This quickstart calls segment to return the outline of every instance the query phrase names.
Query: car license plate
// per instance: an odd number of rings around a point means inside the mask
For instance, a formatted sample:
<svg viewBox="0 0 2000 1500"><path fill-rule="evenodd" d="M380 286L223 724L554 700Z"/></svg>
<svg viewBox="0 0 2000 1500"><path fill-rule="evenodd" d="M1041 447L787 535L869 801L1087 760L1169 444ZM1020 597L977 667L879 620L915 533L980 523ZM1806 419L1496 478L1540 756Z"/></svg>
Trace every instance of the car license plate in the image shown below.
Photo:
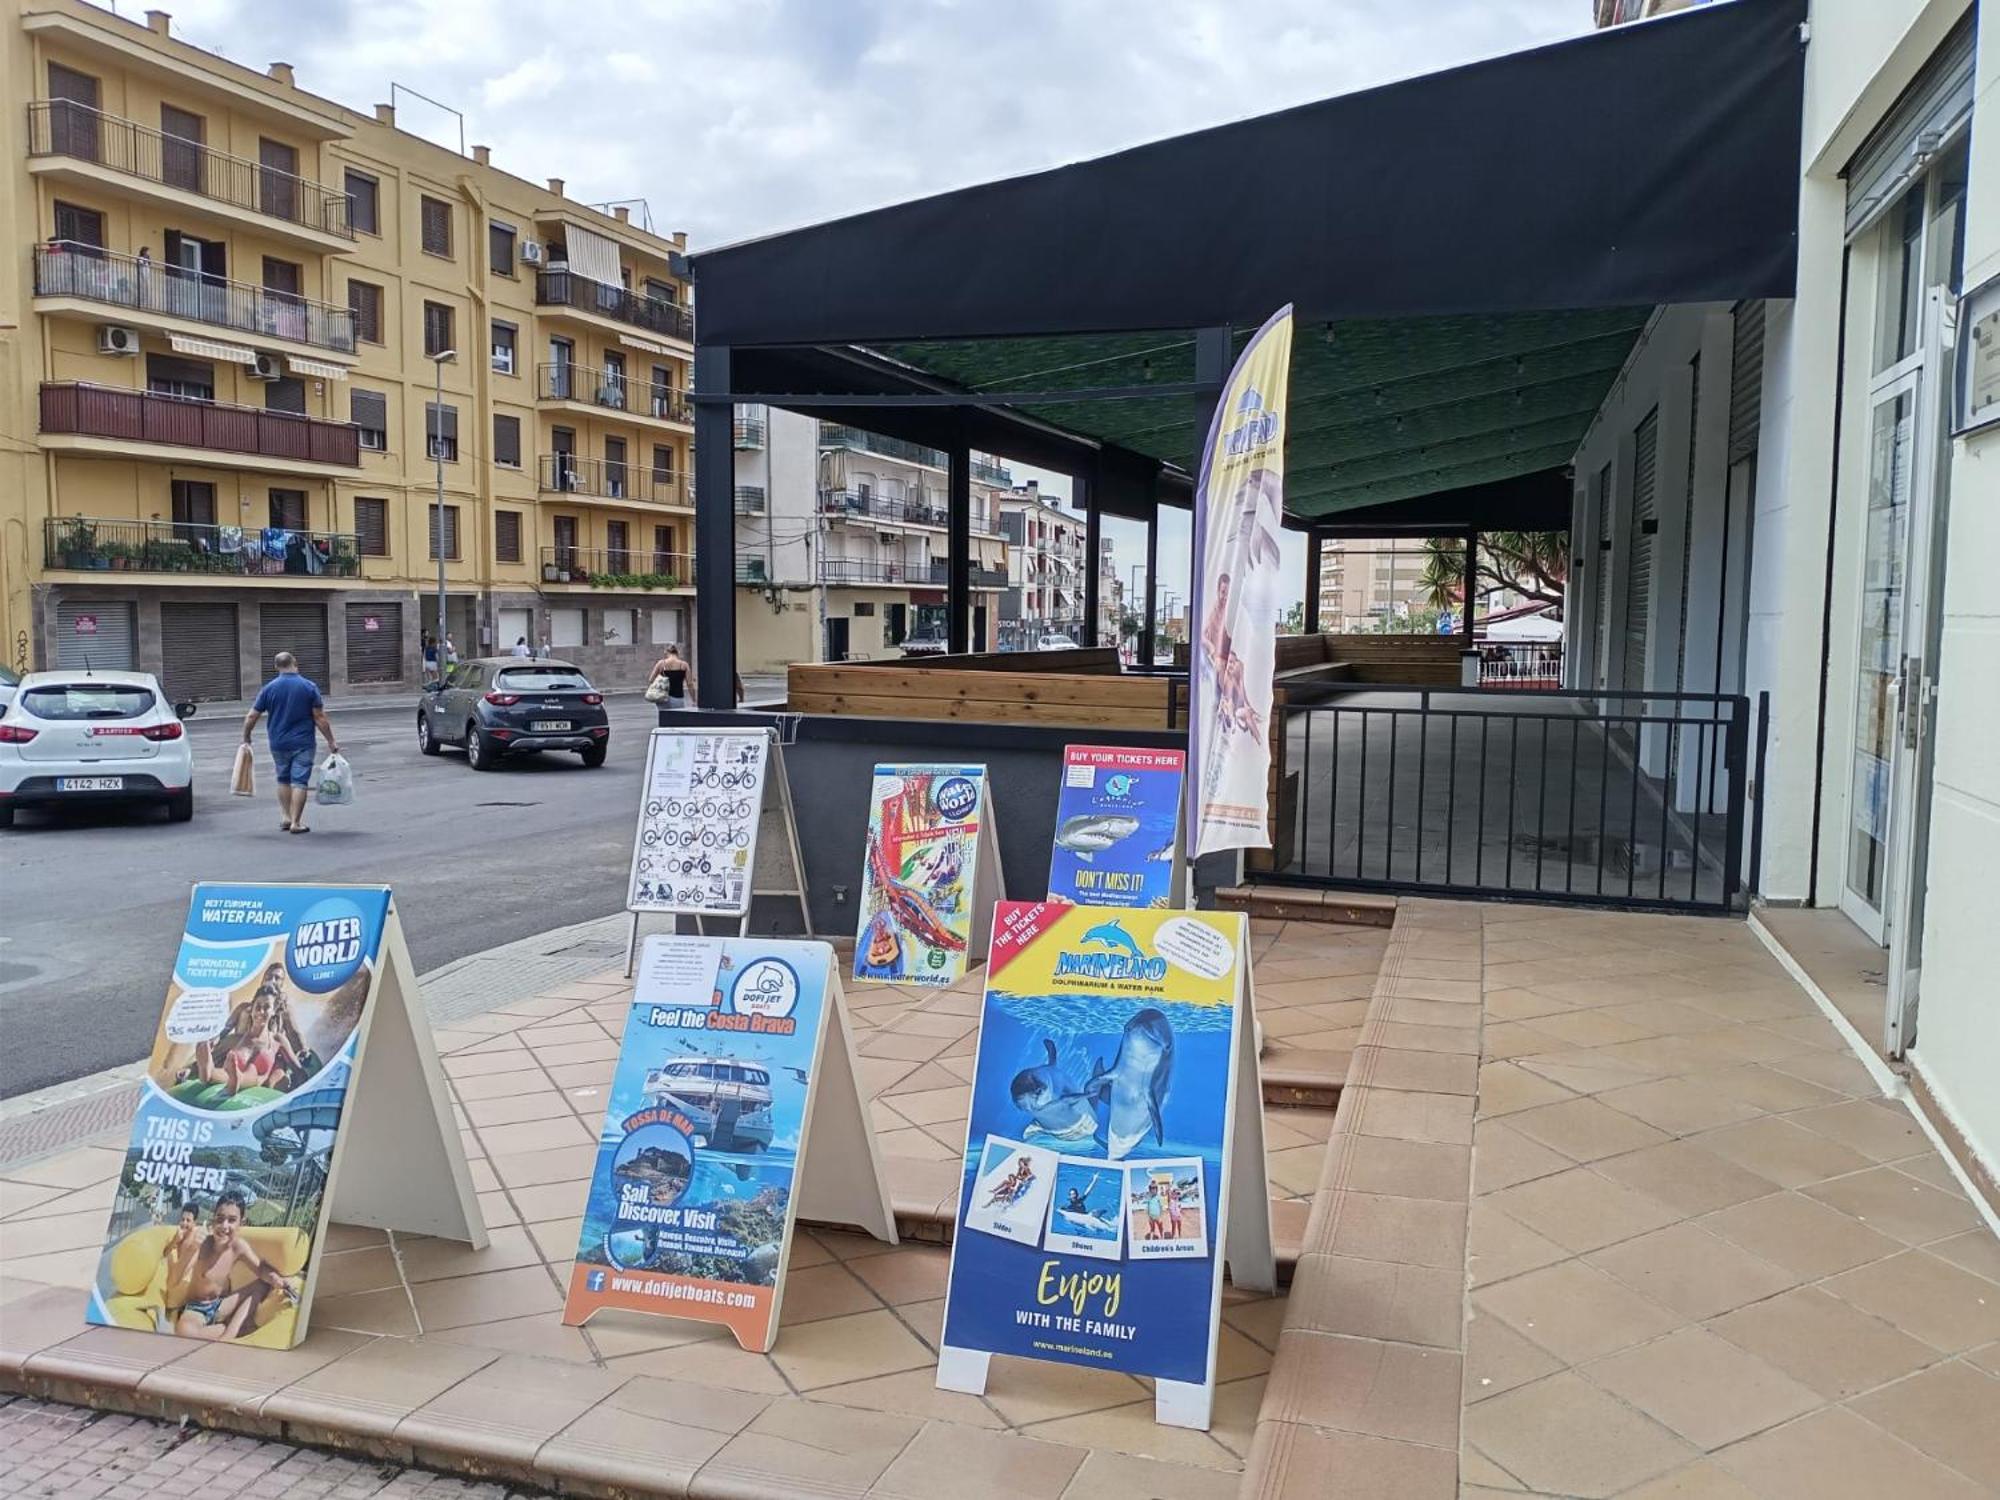
<svg viewBox="0 0 2000 1500"><path fill-rule="evenodd" d="M555 732L566 731L571 728L571 721L547 720L531 721L530 728L532 732Z"/></svg>
<svg viewBox="0 0 2000 1500"><path fill-rule="evenodd" d="M123 776L84 776L80 777L63 777L57 779L57 790L65 792L87 792L118 791L123 789Z"/></svg>

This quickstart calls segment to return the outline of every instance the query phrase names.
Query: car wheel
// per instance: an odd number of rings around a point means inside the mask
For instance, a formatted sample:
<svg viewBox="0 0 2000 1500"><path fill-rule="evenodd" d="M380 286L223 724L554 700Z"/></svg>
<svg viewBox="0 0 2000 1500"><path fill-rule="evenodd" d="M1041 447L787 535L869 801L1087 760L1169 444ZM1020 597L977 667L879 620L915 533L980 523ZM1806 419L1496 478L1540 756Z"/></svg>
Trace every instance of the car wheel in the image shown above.
<svg viewBox="0 0 2000 1500"><path fill-rule="evenodd" d="M427 715L420 710L417 719L417 734L420 753L430 756L438 756L441 752L441 747L432 728Z"/></svg>
<svg viewBox="0 0 2000 1500"><path fill-rule="evenodd" d="M14 825L15 809L11 805L7 806L0 806L0 829L10 828Z"/></svg>
<svg viewBox="0 0 2000 1500"><path fill-rule="evenodd" d="M466 750L468 762L473 769L480 771L489 771L497 768L498 753L486 732L474 723L469 723L466 732Z"/></svg>
<svg viewBox="0 0 2000 1500"><path fill-rule="evenodd" d="M191 821L194 813L194 794L191 786L183 790L170 795L166 803L168 822L185 823Z"/></svg>
<svg viewBox="0 0 2000 1500"><path fill-rule="evenodd" d="M605 763L608 752L608 745L596 745L579 752L584 768L599 768Z"/></svg>

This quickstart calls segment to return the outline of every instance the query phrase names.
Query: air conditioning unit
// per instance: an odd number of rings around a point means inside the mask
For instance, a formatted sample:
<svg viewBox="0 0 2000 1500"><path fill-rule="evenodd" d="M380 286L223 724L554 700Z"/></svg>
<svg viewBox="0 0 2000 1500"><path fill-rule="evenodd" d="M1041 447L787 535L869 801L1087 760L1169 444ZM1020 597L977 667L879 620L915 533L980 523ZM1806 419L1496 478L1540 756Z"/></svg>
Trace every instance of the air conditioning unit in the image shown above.
<svg viewBox="0 0 2000 1500"><path fill-rule="evenodd" d="M135 356L140 352L139 335L135 330L126 326L102 326L99 331L98 346L101 353L123 356Z"/></svg>
<svg viewBox="0 0 2000 1500"><path fill-rule="evenodd" d="M256 353L252 363L245 372L249 378L262 381L274 381L283 378L285 373L279 356L265 353Z"/></svg>
<svg viewBox="0 0 2000 1500"><path fill-rule="evenodd" d="M544 262L544 247L539 241L523 240L519 243L518 252L520 261L524 264L539 266Z"/></svg>

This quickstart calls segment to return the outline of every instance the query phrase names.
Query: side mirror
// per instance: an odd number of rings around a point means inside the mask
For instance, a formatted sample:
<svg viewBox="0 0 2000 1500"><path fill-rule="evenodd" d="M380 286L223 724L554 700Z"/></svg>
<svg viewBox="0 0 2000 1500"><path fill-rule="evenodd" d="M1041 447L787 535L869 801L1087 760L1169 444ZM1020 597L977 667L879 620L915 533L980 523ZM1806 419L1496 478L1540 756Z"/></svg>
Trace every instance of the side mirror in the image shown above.
<svg viewBox="0 0 2000 1500"><path fill-rule="evenodd" d="M197 712L197 704L192 701L177 701L174 705L174 711L179 719L184 720L194 717Z"/></svg>

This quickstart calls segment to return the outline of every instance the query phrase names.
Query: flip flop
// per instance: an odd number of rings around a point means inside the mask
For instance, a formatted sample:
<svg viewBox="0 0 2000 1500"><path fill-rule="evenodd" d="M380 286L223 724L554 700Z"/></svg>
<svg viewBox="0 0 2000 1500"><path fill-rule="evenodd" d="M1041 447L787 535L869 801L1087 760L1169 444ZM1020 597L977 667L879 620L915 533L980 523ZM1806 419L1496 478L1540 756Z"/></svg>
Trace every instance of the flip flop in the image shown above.
<svg viewBox="0 0 2000 1500"><path fill-rule="evenodd" d="M293 831L291 823L281 823L280 828L280 832L289 833Z"/></svg>
<svg viewBox="0 0 2000 1500"><path fill-rule="evenodd" d="M312 831L310 827L304 826L295 826L289 830L294 834L308 834Z"/></svg>

